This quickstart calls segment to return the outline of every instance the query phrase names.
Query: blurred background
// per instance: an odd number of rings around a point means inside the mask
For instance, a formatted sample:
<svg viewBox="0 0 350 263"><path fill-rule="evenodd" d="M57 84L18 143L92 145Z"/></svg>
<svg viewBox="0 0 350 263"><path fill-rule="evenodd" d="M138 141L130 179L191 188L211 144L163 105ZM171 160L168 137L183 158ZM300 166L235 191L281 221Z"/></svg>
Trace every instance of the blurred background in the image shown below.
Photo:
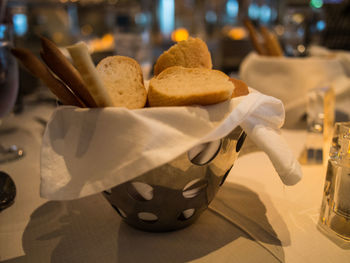
<svg viewBox="0 0 350 263"><path fill-rule="evenodd" d="M81 41L87 42L95 64L105 56L115 54L125 55L135 58L142 66L146 79L152 72L152 68L158 56L176 42L186 39L190 36L199 37L206 41L212 54L214 68L219 69L229 74L238 70L241 61L253 48L249 40L249 36L243 24L243 20L248 18L256 25L265 25L276 34L287 56L305 56L309 45L319 45L332 49L350 49L350 6L348 0L291 0L285 1L271 0L170 0L58 0L7 0L6 21L13 24L15 35L15 46L28 48L38 55L40 50L38 35L46 36L61 47ZM37 80L21 69L20 94L31 92Z"/></svg>

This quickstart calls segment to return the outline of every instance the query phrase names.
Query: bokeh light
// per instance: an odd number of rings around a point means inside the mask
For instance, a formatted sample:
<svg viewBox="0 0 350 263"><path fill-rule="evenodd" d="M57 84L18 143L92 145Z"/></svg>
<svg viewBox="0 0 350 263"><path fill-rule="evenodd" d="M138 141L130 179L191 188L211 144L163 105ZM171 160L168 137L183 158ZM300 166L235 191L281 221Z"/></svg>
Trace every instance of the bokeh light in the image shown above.
<svg viewBox="0 0 350 263"><path fill-rule="evenodd" d="M188 33L187 29L183 28L179 28L174 31L173 31L171 35L171 39L176 42L183 41L183 40L187 40L189 36L189 31Z"/></svg>
<svg viewBox="0 0 350 263"><path fill-rule="evenodd" d="M316 8L321 8L323 5L323 0L311 0L310 2L310 6Z"/></svg>

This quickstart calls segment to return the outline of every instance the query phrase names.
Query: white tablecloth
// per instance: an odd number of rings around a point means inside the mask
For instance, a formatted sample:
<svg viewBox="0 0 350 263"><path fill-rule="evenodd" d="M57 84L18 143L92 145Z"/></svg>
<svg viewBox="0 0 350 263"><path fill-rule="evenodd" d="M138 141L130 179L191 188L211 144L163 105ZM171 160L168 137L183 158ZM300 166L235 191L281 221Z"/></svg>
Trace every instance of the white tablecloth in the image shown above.
<svg viewBox="0 0 350 263"><path fill-rule="evenodd" d="M44 128L39 118L47 121L54 107L42 106L28 107L25 114L13 116L5 120L4 127L18 127L14 134L0 134L0 143L16 143L25 149L27 155L21 160L0 165L0 170L10 173L18 189L15 204L0 213L0 261L9 262L190 262L350 262L350 251L340 248L321 233L316 227L320 206L325 175L325 167L321 165L303 166L304 178L298 185L289 187L283 185L265 154L261 152L244 153L236 162L224 185L206 212L192 225L183 230L166 233L148 233L133 229L123 222L115 211L100 194L73 201L58 202L42 199L39 195L39 160L41 137ZM283 134L296 154L300 153L305 140L305 131L284 130Z"/></svg>

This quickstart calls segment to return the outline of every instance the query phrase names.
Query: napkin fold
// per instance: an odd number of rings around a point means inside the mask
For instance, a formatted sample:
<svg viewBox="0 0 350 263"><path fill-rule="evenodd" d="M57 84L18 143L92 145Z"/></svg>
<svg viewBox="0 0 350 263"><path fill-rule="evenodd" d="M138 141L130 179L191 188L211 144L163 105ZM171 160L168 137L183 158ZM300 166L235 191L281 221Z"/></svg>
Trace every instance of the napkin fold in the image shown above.
<svg viewBox="0 0 350 263"><path fill-rule="evenodd" d="M160 107L131 110L124 108L105 108L85 109L68 106L63 106L56 109L47 125L43 138L41 153L41 197L53 200L64 200L75 199L100 192L132 179L144 173L170 161L197 145L219 139L226 136L236 127L240 125L257 145L268 155L281 179L287 185L292 185L298 182L302 176L300 166L288 146L279 134L279 129L282 125L284 120L284 108L281 100L256 92L252 92L246 96L232 99L218 104L206 106L172 107Z"/></svg>

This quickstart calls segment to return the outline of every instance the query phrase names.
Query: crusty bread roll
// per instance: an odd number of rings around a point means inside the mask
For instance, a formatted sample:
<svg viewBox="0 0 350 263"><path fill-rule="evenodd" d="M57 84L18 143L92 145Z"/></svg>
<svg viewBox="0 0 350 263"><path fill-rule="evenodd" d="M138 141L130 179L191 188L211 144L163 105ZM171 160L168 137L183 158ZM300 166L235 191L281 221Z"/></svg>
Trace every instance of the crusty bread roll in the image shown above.
<svg viewBox="0 0 350 263"><path fill-rule="evenodd" d="M174 45L168 50L161 55L159 57L154 67L154 75L157 75L167 68L173 66L180 66L188 68L205 68L212 69L212 64L211 55L205 42L198 38L190 38L187 40L181 41Z"/></svg>
<svg viewBox="0 0 350 263"><path fill-rule="evenodd" d="M147 92L144 85L142 71L138 62L131 58L122 56L110 56L101 60L98 64L96 68L106 90L107 89L115 107L125 107L130 109L141 108L145 105L147 98Z"/></svg>
<svg viewBox="0 0 350 263"><path fill-rule="evenodd" d="M150 106L180 106L197 104L200 105L206 105L213 104L230 99L235 85L230 81L228 76L221 71L203 68L187 68L179 66L173 66L163 71L157 76L153 77L150 81L148 93L148 102Z"/></svg>

